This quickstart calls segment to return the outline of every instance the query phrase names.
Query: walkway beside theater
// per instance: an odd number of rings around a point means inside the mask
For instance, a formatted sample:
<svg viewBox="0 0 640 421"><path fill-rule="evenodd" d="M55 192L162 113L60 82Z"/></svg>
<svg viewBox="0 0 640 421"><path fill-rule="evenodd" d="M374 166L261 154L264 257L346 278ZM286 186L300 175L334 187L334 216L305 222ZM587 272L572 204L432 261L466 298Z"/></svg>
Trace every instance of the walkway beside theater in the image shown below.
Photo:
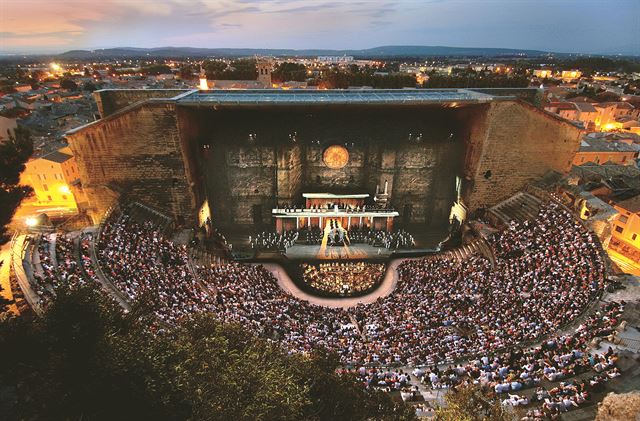
<svg viewBox="0 0 640 421"><path fill-rule="evenodd" d="M388 264L386 272L380 285L377 289L366 295L357 297L341 298L328 298L315 296L300 289L291 279L289 275L283 267L274 263L261 263L265 268L272 272L276 278L280 288L297 298L321 306L333 308L348 308L356 306L359 304L366 304L374 302L379 298L389 295L394 289L398 280L397 266L405 259L395 259Z"/></svg>

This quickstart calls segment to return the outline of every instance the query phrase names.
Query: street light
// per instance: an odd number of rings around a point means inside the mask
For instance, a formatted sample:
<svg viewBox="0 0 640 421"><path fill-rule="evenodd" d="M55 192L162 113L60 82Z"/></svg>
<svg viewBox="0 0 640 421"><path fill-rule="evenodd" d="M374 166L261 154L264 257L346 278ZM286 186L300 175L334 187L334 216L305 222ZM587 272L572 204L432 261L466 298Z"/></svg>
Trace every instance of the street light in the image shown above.
<svg viewBox="0 0 640 421"><path fill-rule="evenodd" d="M37 218L33 217L27 217L25 221L25 222L28 227L34 227L38 225L38 221Z"/></svg>

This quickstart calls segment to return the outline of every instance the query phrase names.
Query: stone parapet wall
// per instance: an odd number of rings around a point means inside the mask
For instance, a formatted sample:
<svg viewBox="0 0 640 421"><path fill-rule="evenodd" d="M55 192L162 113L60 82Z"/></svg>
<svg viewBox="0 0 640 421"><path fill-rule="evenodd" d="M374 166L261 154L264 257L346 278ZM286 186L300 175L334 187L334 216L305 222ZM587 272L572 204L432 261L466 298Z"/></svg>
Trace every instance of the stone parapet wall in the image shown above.
<svg viewBox="0 0 640 421"><path fill-rule="evenodd" d="M119 90L97 90L93 94L101 118L104 118L125 107L138 102L153 98L171 98L189 91L182 89L123 89Z"/></svg>

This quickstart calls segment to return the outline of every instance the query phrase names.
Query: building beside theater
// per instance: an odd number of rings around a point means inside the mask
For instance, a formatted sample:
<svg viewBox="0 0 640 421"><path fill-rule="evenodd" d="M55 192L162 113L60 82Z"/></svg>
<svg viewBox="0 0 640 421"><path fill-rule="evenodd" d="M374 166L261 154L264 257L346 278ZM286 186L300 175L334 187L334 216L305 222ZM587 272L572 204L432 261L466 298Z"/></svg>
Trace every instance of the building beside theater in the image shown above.
<svg viewBox="0 0 640 421"><path fill-rule="evenodd" d="M67 137L77 162L90 214L97 221L121 194L159 208L187 224L194 224L199 215L209 214L218 226L274 224L291 216L280 212L285 206L307 210L309 198L319 194L327 210L332 211L330 194L343 201L339 209L351 207L347 198L362 197L365 211L395 212L373 218L381 224L391 217L401 224L447 225L453 211L462 218L466 211L492 206L550 170L566 173L580 144L580 128L521 99L538 95L536 89L522 90L409 89L405 90L345 90L299 91L251 90L238 91L104 90L94 93L102 119L68 132ZM344 215L343 226L360 221L360 214ZM287 222L300 224L311 223L311 214Z"/></svg>
<svg viewBox="0 0 640 421"><path fill-rule="evenodd" d="M45 206L58 209L60 213L73 213L77 211L79 206L83 206L84 194L79 179L78 165L69 148L64 147L59 149L36 155L27 161L24 170L21 174L20 182L32 187L35 192L31 202L38 206Z"/></svg>

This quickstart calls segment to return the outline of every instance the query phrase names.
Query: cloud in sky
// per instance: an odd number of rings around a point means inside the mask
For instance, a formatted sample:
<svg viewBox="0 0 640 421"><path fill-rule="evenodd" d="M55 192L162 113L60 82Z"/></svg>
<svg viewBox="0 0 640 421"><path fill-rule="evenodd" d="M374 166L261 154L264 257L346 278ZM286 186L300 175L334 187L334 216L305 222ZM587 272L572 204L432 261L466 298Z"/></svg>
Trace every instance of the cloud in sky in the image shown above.
<svg viewBox="0 0 640 421"><path fill-rule="evenodd" d="M640 1L636 0L398 0L362 0L346 1L324 0L0 0L0 52L59 52L75 48L90 49L123 46L146 47L173 46L283 48L322 48L341 49L364 48L382 45L440 45L478 47L504 47L583 52L615 52L617 47L633 48L640 54Z"/></svg>

